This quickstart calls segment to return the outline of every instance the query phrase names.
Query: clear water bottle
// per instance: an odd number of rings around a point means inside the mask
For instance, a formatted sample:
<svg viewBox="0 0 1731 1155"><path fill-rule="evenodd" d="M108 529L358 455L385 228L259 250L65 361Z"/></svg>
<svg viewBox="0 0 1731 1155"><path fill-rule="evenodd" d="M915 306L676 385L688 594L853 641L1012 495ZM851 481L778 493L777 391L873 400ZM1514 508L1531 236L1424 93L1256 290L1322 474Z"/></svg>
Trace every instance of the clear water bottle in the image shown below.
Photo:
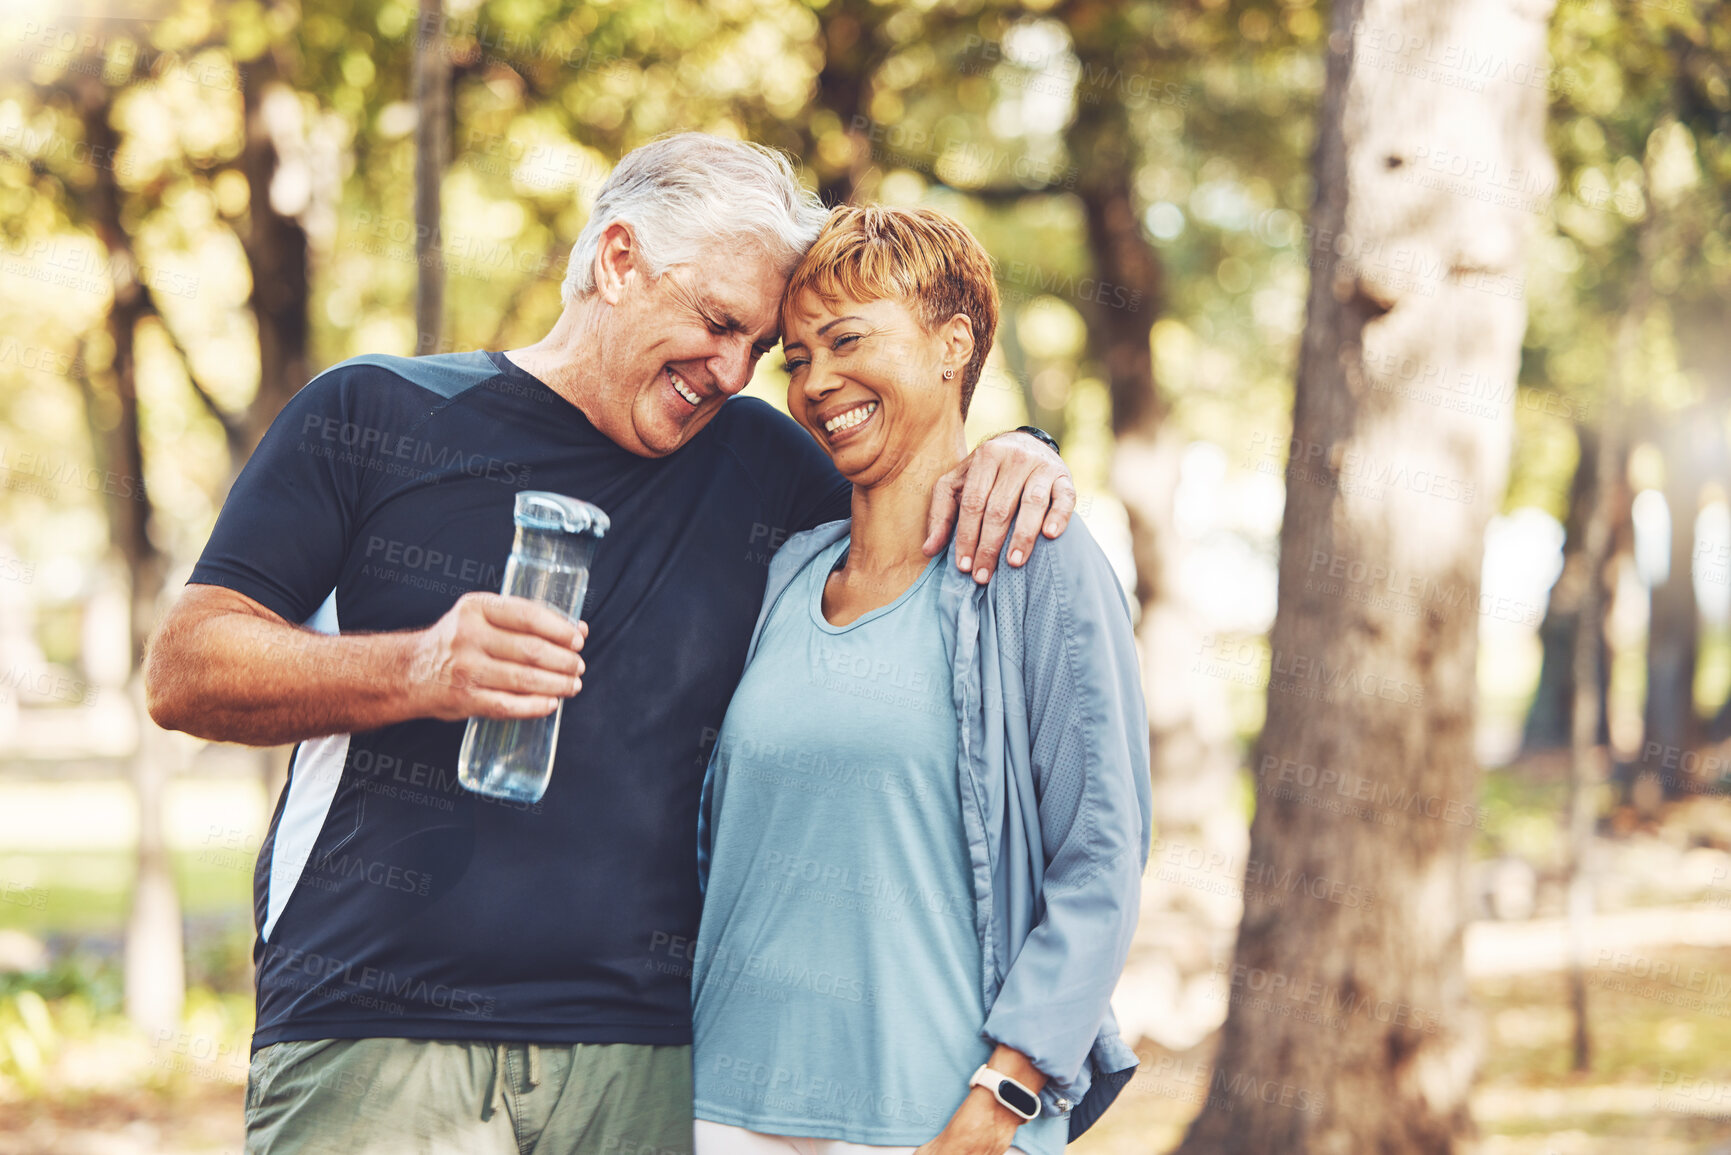
<svg viewBox="0 0 1731 1155"><path fill-rule="evenodd" d="M598 507L574 498L545 491L518 492L514 508L515 538L503 579L502 594L528 598L553 608L575 621L579 618L588 583L590 564L597 544L609 528L609 519ZM563 698L552 714L534 719L469 719L459 755L458 778L467 789L485 795L522 802L539 801L550 780L563 706Z"/></svg>

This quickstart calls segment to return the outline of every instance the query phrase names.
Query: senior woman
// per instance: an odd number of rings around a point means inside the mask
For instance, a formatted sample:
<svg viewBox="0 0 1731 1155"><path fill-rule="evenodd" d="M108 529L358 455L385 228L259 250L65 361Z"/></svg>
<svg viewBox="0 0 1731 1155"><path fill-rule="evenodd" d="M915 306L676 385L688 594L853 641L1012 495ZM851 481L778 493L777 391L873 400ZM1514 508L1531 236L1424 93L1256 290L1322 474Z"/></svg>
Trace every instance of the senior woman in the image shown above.
<svg viewBox="0 0 1731 1155"><path fill-rule="evenodd" d="M999 305L988 258L963 226L929 209L838 208L789 281L782 312L791 411L853 483L852 517L790 538L773 559L763 611L707 771L700 810L699 859L706 895L693 961L696 1155L845 1155L856 1148L948 1155L1052 1155L1087 1127L1130 1077L1136 1058L1119 1037L1108 1003L1130 947L1151 826L1147 728L1127 604L1107 560L1079 523L982 586L968 574L974 559L922 555L931 484L967 455L963 421L992 339Z"/></svg>

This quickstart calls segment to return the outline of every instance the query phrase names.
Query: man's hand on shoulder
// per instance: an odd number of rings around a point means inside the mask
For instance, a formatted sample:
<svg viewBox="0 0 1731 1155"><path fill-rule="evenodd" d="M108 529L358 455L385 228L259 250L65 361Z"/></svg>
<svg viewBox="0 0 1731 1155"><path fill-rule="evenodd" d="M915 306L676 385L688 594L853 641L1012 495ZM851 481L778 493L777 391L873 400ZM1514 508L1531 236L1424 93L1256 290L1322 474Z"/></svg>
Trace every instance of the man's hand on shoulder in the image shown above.
<svg viewBox="0 0 1731 1155"><path fill-rule="evenodd" d="M1009 534L1009 565L1021 566L1031 554L1036 538L1042 533L1052 539L1064 533L1078 497L1068 468L1051 446L1019 430L994 437L981 444L967 459L940 479L933 491L924 552L931 557L943 550L954 528L959 568L972 570L977 583L986 583Z"/></svg>

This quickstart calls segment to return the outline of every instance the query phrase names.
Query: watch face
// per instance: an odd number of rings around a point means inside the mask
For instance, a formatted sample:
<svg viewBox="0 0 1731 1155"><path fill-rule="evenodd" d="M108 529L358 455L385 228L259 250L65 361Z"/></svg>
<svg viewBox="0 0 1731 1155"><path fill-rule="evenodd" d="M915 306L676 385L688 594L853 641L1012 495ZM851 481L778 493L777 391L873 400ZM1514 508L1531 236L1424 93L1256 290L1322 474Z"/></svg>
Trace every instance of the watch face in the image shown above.
<svg viewBox="0 0 1731 1155"><path fill-rule="evenodd" d="M1038 1109L1038 1099L1024 1087L1008 1079L1005 1079L998 1084L997 1095L1003 1103L1025 1116L1033 1117Z"/></svg>

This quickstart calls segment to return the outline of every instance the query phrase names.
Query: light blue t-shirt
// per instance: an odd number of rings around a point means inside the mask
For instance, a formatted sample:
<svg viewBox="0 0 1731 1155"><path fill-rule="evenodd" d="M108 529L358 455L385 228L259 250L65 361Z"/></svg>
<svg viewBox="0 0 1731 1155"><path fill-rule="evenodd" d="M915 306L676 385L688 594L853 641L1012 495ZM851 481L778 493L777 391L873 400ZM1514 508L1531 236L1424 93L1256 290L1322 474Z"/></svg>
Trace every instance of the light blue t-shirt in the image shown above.
<svg viewBox="0 0 1731 1155"><path fill-rule="evenodd" d="M971 873L959 802L958 728L937 603L939 556L896 601L837 628L822 615L823 584L848 543L844 537L802 569L772 611L717 738L712 859L693 971L696 1117L774 1134L894 1146L919 1146L939 1133L968 1092L968 1078L989 1056ZM1028 1155L1058 1155L1067 1137L1067 1119L1054 1116L1020 1127L1013 1143Z"/></svg>

